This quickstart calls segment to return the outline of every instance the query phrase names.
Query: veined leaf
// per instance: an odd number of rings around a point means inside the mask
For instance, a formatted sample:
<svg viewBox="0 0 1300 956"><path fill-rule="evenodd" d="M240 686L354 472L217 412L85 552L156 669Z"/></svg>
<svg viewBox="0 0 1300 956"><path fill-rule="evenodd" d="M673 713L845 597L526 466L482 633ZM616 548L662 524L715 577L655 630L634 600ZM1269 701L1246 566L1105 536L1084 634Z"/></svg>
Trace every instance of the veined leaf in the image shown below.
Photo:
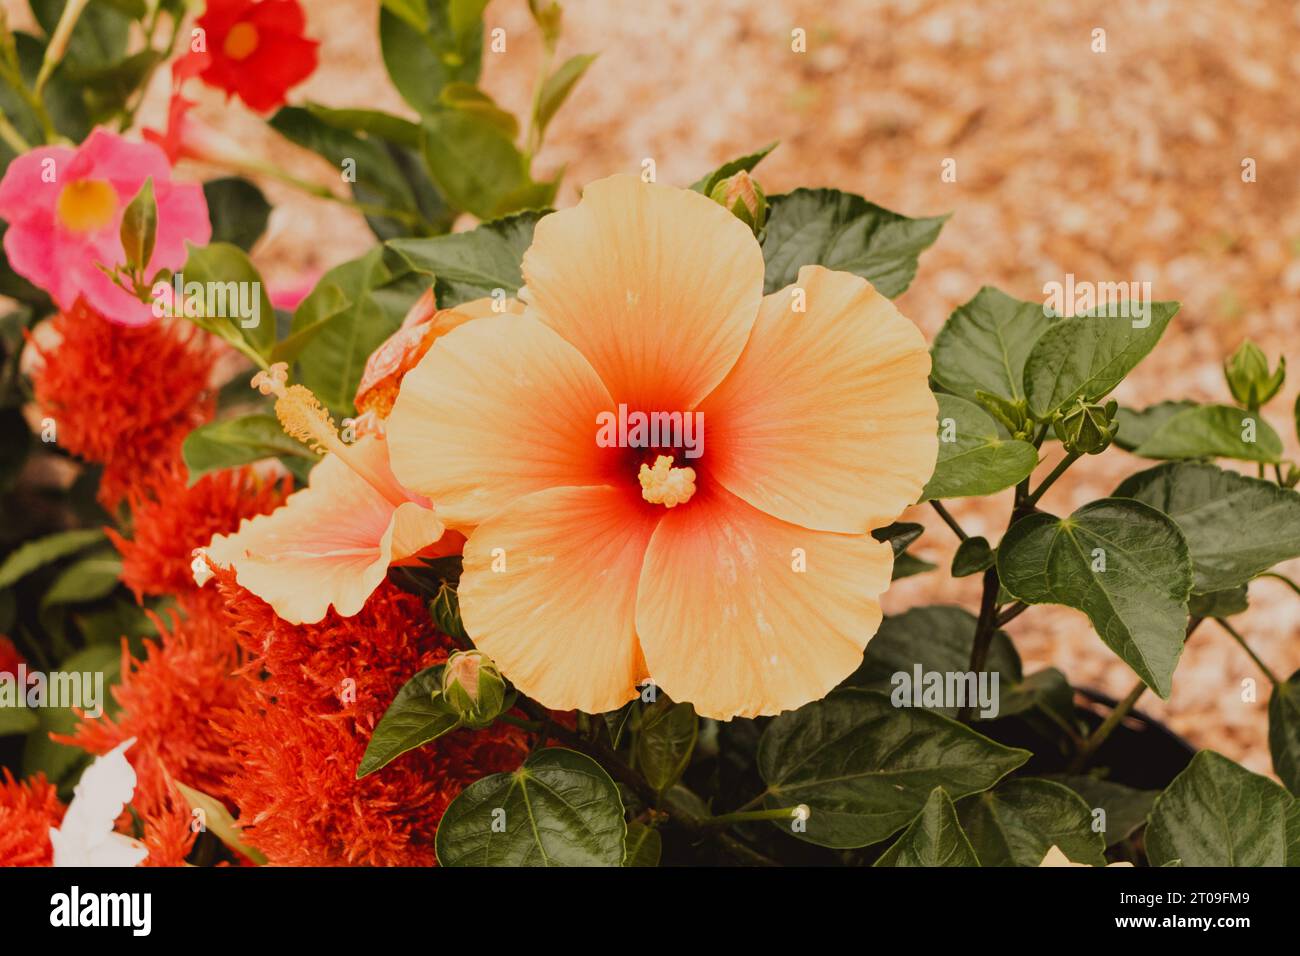
<svg viewBox="0 0 1300 956"><path fill-rule="evenodd" d="M971 300L960 306L951 314L935 338L932 350L934 380L946 390L974 402L978 400L977 392L984 391L1015 402L1025 398L1023 382L1025 363L1035 343L1052 322L1041 303L1018 300L993 287L985 286Z"/></svg>
<svg viewBox="0 0 1300 956"><path fill-rule="evenodd" d="M955 395L937 394L939 450L934 474L923 490L921 501L948 498L987 495L1015 485L1030 474L1038 462L1038 452L1029 442L1003 437L992 417L977 405Z"/></svg>
<svg viewBox="0 0 1300 956"><path fill-rule="evenodd" d="M921 812L896 841L873 865L880 867L928 867L943 866L969 867L981 865L959 821L952 801L941 787L936 787L931 793Z"/></svg>

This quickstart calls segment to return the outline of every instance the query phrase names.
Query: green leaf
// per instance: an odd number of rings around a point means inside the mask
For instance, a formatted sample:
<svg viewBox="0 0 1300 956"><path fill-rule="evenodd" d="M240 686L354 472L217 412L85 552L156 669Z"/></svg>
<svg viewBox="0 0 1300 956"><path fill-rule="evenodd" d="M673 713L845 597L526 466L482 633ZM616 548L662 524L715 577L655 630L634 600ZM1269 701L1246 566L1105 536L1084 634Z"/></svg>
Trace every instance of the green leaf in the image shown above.
<svg viewBox="0 0 1300 956"><path fill-rule="evenodd" d="M543 138L548 125L592 63L596 60L598 54L579 54L569 58L548 77L542 87L536 105L533 121L538 143Z"/></svg>
<svg viewBox="0 0 1300 956"><path fill-rule="evenodd" d="M42 599L42 608L65 604L84 603L100 599L114 590L121 575L122 563L116 551L108 550L84 557L65 568L56 578Z"/></svg>
<svg viewBox="0 0 1300 956"><path fill-rule="evenodd" d="M965 577L984 571L996 562L996 554L985 537L975 536L963 540L959 545L954 555L951 572L954 577Z"/></svg>
<svg viewBox="0 0 1300 956"><path fill-rule="evenodd" d="M320 458L316 453L285 433L277 418L268 414L255 414L206 424L191 431L182 444L182 456L189 473L189 484L193 485L205 474L262 460L272 457L298 459L306 463L314 463Z"/></svg>
<svg viewBox="0 0 1300 956"><path fill-rule="evenodd" d="M806 833L795 833L803 840L836 849L876 844L907 825L921 810L936 785L959 797L988 788L1031 756L1027 751L1002 746L960 724L926 710L895 708L884 694L846 688L771 721L759 744L758 769L768 788L765 803L771 809L803 805L810 807Z"/></svg>
<svg viewBox="0 0 1300 956"><path fill-rule="evenodd" d="M1053 322L1041 303L1017 300L993 287L985 286L971 299L953 312L935 338L932 348L932 378L944 389L972 401L978 401L978 392L983 391L1014 402L1025 398L1023 382L1025 363L1035 343Z"/></svg>
<svg viewBox="0 0 1300 956"><path fill-rule="evenodd" d="M448 807L436 831L437 859L442 866L622 866L625 856L626 827L623 806L617 787L603 769L590 758L570 750L549 748L534 752L516 772L492 774L467 787Z"/></svg>
<svg viewBox="0 0 1300 956"><path fill-rule="evenodd" d="M1178 859L1185 866L1283 866L1288 864L1288 816L1296 802L1284 789L1271 780L1251 772L1214 751L1201 750L1154 802L1145 836L1146 851L1152 866L1161 866Z"/></svg>
<svg viewBox="0 0 1300 956"><path fill-rule="evenodd" d="M662 840L657 830L638 822L633 821L628 824L626 843L626 854L623 866L628 867L658 867L662 849Z"/></svg>
<svg viewBox="0 0 1300 956"><path fill-rule="evenodd" d="M663 793L679 780L689 764L698 735L698 720L690 703L676 704L662 697L642 711L641 725L635 741L636 766L649 784L657 791Z"/></svg>
<svg viewBox="0 0 1300 956"><path fill-rule="evenodd" d="M1080 398L1093 402L1107 395L1140 361L1154 346L1180 306L1174 302L1155 302L1147 304L1147 315L1143 319L1111 317L1094 313L1056 321L1037 339L1025 363L1024 387L1030 410L1038 420L1048 420L1055 411Z"/></svg>
<svg viewBox="0 0 1300 956"><path fill-rule="evenodd" d="M44 566L76 553L105 540L103 531L96 528L59 532L27 542L10 554L0 566L0 589L8 588L22 578Z"/></svg>
<svg viewBox="0 0 1300 956"><path fill-rule="evenodd" d="M385 4L380 13L380 44L385 67L400 95L420 114L431 114L440 108L440 94L444 85L453 82L476 83L479 74L482 51L482 27L480 23L465 23L459 12L467 8L455 0L404 0L402 17ZM458 10L455 27L452 21L452 6ZM423 30L414 24L427 22Z"/></svg>
<svg viewBox="0 0 1300 956"><path fill-rule="evenodd" d="M313 391L321 401L340 416L354 413L354 399L368 357L399 328L403 317L428 284L425 278L407 270L396 256L391 263L385 256L385 246L376 246L360 258L346 262L328 271L296 309L290 330L294 335L312 327L318 329L298 355L297 361L301 382Z"/></svg>
<svg viewBox="0 0 1300 956"><path fill-rule="evenodd" d="M26 738L22 761L22 777L43 771L52 782L62 785L69 783L73 771L89 762L90 756L79 748L58 743L50 739L50 733L64 735L73 734L80 720L70 707L46 707L35 711L40 727ZM87 675L103 674L103 698L100 702L109 716L116 714L118 708L110 690L119 680L122 656L121 645L93 645L74 654L59 663L57 671Z"/></svg>
<svg viewBox="0 0 1300 956"><path fill-rule="evenodd" d="M186 294L185 317L200 327L224 340L264 367L268 362L276 337L275 314L260 275L242 248L228 243L214 243L200 248L187 242L188 257L183 270L184 286L199 282L206 292L191 304ZM245 316L242 301L252 304ZM178 314L182 311L178 301L174 306ZM188 314L193 309L198 315Z"/></svg>
<svg viewBox="0 0 1300 956"><path fill-rule="evenodd" d="M1243 584L1237 587L1208 592L1201 594L1194 591L1189 600L1189 614L1193 617L1206 618L1215 617L1224 618L1245 612L1249 608L1247 586ZM1195 566L1195 555L1193 561Z"/></svg>
<svg viewBox="0 0 1300 956"><path fill-rule="evenodd" d="M947 498L988 495L1014 485L1032 473L1038 461L1038 451L1028 442L1003 437L992 417L977 405L954 395L938 394L938 457L934 473L922 492L921 501Z"/></svg>
<svg viewBox="0 0 1300 956"><path fill-rule="evenodd" d="M845 682L844 686L878 691L887 694L896 689L895 675L904 674L914 683L917 667L924 673L968 673L977 618L961 607L936 605L913 608L901 614L887 616L867 646L862 663ZM1022 681L1021 661L1008 635L997 629L991 639L984 670L998 675L1001 696ZM954 718L959 708L936 706L929 710Z"/></svg>
<svg viewBox="0 0 1300 956"><path fill-rule="evenodd" d="M997 564L1003 585L1015 598L1030 604L1058 603L1084 611L1102 640L1134 669L1141 679L1167 699L1173 673L1182 650L1187 620L1187 601L1192 582L1192 564L1184 538L1170 518L1148 505L1125 498L1108 498L1087 504L1065 519L1038 512L1015 522L999 546Z"/></svg>
<svg viewBox="0 0 1300 956"><path fill-rule="evenodd" d="M1134 453L1143 457L1159 459L1189 459L1215 457L1270 463L1279 461L1283 453L1281 438L1260 415L1227 405L1203 405L1183 409L1170 417L1134 449Z"/></svg>
<svg viewBox="0 0 1300 956"><path fill-rule="evenodd" d="M627 703L617 710L608 712L601 715L606 727L610 740L610 744L613 748L617 749L638 701L634 700Z"/></svg>
<svg viewBox="0 0 1300 956"><path fill-rule="evenodd" d="M38 716L24 705L18 706L0 706L0 738L8 736L24 735L37 728L41 724ZM0 680L12 680L11 675L0 675ZM19 694L23 693L22 688L15 688Z"/></svg>
<svg viewBox="0 0 1300 956"><path fill-rule="evenodd" d="M241 831L230 813L222 802L200 791L175 781L176 786L192 810L202 810L205 828L216 836L223 844L246 857L259 866L267 864L267 859L263 853L243 841Z"/></svg>
<svg viewBox="0 0 1300 956"><path fill-rule="evenodd" d="M1269 722L1269 746L1275 773L1292 794L1300 794L1300 671L1296 671L1285 681L1276 685L1273 689L1268 708Z"/></svg>
<svg viewBox="0 0 1300 956"><path fill-rule="evenodd" d="M473 115L484 120L502 132L507 138L514 140L519 134L518 122L514 115L500 107L487 92L472 84L456 82L444 86L440 93L440 102L449 109Z"/></svg>
<svg viewBox="0 0 1300 956"><path fill-rule="evenodd" d="M460 718L441 700L443 665L439 664L420 671L403 685L375 728L356 772L356 778L360 779L379 770L403 754L460 727Z"/></svg>
<svg viewBox="0 0 1300 956"><path fill-rule="evenodd" d="M435 625L440 632L462 642L469 640L462 621L456 587L444 581L430 604L430 613Z"/></svg>
<svg viewBox="0 0 1300 956"><path fill-rule="evenodd" d="M873 530L870 534L878 541L890 543L892 549L895 556L901 554L916 540L924 533L924 525L914 522L895 522L887 526Z"/></svg>
<svg viewBox="0 0 1300 956"><path fill-rule="evenodd" d="M365 217L373 232L381 239L397 238L450 225L450 217L424 171L415 150L387 143L376 135L343 128L343 113L324 113L323 108L283 107L270 119L270 125L291 141L322 156L339 170L354 177L349 184L353 199L374 209ZM420 142L420 128L415 127L416 150Z"/></svg>
<svg viewBox="0 0 1300 956"><path fill-rule="evenodd" d="M428 29L430 25L429 12L425 0L382 0L383 9L390 11L418 31L422 32Z"/></svg>
<svg viewBox="0 0 1300 956"><path fill-rule="evenodd" d="M690 188L708 197L717 183L741 171L750 172L768 155L777 147L778 141L773 141L761 149L741 157L728 161L704 177L692 184Z"/></svg>
<svg viewBox="0 0 1300 956"><path fill-rule="evenodd" d="M211 242L232 244L246 251L250 250L266 229L271 207L259 187L246 180L235 176L205 181L203 188L212 225Z"/></svg>
<svg viewBox="0 0 1300 956"><path fill-rule="evenodd" d="M769 217L762 239L766 270L765 292L772 293L796 282L800 266L818 264L834 270L851 272L869 280L881 294L893 298L905 291L916 272L919 254L934 242L947 216L911 219L866 201L860 196L829 189L802 189L769 198Z"/></svg>
<svg viewBox="0 0 1300 956"><path fill-rule="evenodd" d="M387 244L406 259L414 270L436 279L435 294L439 308L449 308L476 299L491 296L498 291L512 297L523 284L521 265L523 254L531 244L534 227L545 211L529 211L485 224L471 230L433 238L393 240Z"/></svg>
<svg viewBox="0 0 1300 956"><path fill-rule="evenodd" d="M525 208L538 208L548 205L551 198L542 193L532 194L531 187L539 186L530 179L528 160L514 143L513 138L490 117L480 112L445 111L426 117L424 122L423 155L434 182L453 205L486 221Z"/></svg>
<svg viewBox="0 0 1300 956"><path fill-rule="evenodd" d="M1195 571L1194 591L1204 593L1237 587L1280 562L1300 555L1300 494L1259 479L1248 477L1210 463L1167 463L1130 476L1113 491L1115 497L1136 499L1165 513L1177 523L1187 543Z"/></svg>
<svg viewBox="0 0 1300 956"><path fill-rule="evenodd" d="M420 145L420 124L387 112L362 108L335 108L308 101L303 107L312 117L328 126L340 131L355 134L359 132L411 150L418 150Z"/></svg>
<svg viewBox="0 0 1300 956"><path fill-rule="evenodd" d="M1133 451L1156 432L1168 420L1184 410L1197 407L1195 402L1187 400L1167 401L1152 405L1140 411L1120 406L1115 417L1120 427L1113 442L1124 450Z"/></svg>
<svg viewBox="0 0 1300 956"><path fill-rule="evenodd" d="M110 3L89 3L79 17L71 35L63 62L67 65L82 68L107 67L120 61L125 56L132 19ZM31 11L48 38L54 34L67 0L30 0Z"/></svg>
<svg viewBox="0 0 1300 956"><path fill-rule="evenodd" d="M1085 775L1062 775L1044 777L1067 786L1080 796L1090 808L1103 810L1105 824L1102 834L1108 847L1123 841L1145 824L1152 805L1160 791L1140 790L1107 780Z"/></svg>
<svg viewBox="0 0 1300 956"><path fill-rule="evenodd" d="M157 210L152 176L148 176L124 211L119 230L120 239L125 256L125 262L128 267L146 270L152 258L157 236Z"/></svg>
<svg viewBox="0 0 1300 956"><path fill-rule="evenodd" d="M982 866L1038 866L1052 846L1057 846L1071 861L1096 866L1105 866L1105 842L1100 833L1093 831L1091 809L1078 794L1062 784L1043 779L1017 778L1001 783L996 789L968 797L957 804L958 817Z"/></svg>
<svg viewBox="0 0 1300 956"><path fill-rule="evenodd" d="M938 565L904 552L895 557L890 580L898 580L935 570Z"/></svg>
<svg viewBox="0 0 1300 956"><path fill-rule="evenodd" d="M951 799L941 787L936 787L931 793L921 812L896 841L873 865L879 867L968 867L981 865L970 842L962 829Z"/></svg>

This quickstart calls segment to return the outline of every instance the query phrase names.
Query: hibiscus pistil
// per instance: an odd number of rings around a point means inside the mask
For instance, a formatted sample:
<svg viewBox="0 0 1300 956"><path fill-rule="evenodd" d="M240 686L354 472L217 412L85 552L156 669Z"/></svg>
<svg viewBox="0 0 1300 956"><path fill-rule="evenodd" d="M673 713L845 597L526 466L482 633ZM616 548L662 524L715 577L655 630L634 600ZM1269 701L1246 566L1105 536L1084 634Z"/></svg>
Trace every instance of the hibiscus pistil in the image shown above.
<svg viewBox="0 0 1300 956"><path fill-rule="evenodd" d="M656 459L653 467L642 463L638 476L642 489L642 496L648 503L661 504L670 509L687 502L695 493L696 471L690 467L674 467L672 456L660 455Z"/></svg>

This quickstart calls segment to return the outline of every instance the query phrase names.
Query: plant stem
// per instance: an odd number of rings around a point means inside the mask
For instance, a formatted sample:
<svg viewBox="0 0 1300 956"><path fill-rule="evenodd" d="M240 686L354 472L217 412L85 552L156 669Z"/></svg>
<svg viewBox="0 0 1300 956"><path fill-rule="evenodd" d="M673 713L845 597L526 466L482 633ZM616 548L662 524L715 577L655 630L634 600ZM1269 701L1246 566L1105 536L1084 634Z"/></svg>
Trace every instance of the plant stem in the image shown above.
<svg viewBox="0 0 1300 956"><path fill-rule="evenodd" d="M22 154L31 148L30 144L23 138L4 113L0 110L0 137L9 148L18 154Z"/></svg>
<svg viewBox="0 0 1300 956"><path fill-rule="evenodd" d="M973 639L969 670L977 674L984 668L991 642L996 629L998 607L997 600L1000 584L996 565L984 571L983 588L980 611ZM957 718L962 723L970 722L972 707L968 704L959 710Z"/></svg>
<svg viewBox="0 0 1300 956"><path fill-rule="evenodd" d="M727 826L739 823L774 820L791 820L798 811L799 807L784 807L774 809L747 811L739 811L715 816L702 821L707 826Z"/></svg>
<svg viewBox="0 0 1300 956"><path fill-rule="evenodd" d="M82 13L87 5L88 0L68 0L64 7L57 24L48 44L37 76L33 86L33 93L40 98L48 80L63 58L73 31Z"/></svg>
<svg viewBox="0 0 1300 956"><path fill-rule="evenodd" d="M535 733L539 733L544 729L544 725L539 722L519 718L507 713L503 713L498 715L496 719L504 723Z"/></svg>
<svg viewBox="0 0 1300 956"><path fill-rule="evenodd" d="M939 500L931 500L930 503L933 508L962 542L968 540L968 535L956 520Z"/></svg>
<svg viewBox="0 0 1300 956"><path fill-rule="evenodd" d="M1073 452L1066 455L1036 489L1026 497L1022 504L1022 510L1026 511L1032 508L1050 486L1081 456Z"/></svg>
<svg viewBox="0 0 1300 956"><path fill-rule="evenodd" d="M34 93L26 84L23 78L14 36L9 26L7 15L4 10L0 8L0 76L20 97L36 118L41 127L44 143L53 143L61 140L42 97Z"/></svg>
<svg viewBox="0 0 1300 956"><path fill-rule="evenodd" d="M1285 487L1285 481L1280 463L1274 463L1274 467L1277 485Z"/></svg>
<svg viewBox="0 0 1300 956"><path fill-rule="evenodd" d="M1299 596L1300 594L1300 585L1290 578L1280 573L1269 571L1258 576L1263 577L1269 577L1277 579L1281 581Z"/></svg>
<svg viewBox="0 0 1300 956"><path fill-rule="evenodd" d="M1229 624L1225 619L1216 617L1215 621L1227 632L1232 636L1275 688L1280 683L1275 675L1250 647L1242 635Z"/></svg>
<svg viewBox="0 0 1300 956"><path fill-rule="evenodd" d="M1085 768L1088 762L1114 730L1131 711L1148 686L1142 681L1138 681L1129 693L1111 712L1084 742L1069 765L1067 773L1079 773ZM1201 623L1202 618L1190 618L1185 634L1184 642Z"/></svg>
<svg viewBox="0 0 1300 956"><path fill-rule="evenodd" d="M1028 609L1030 605L1018 601L1004 610L996 617L996 627L1001 627L1021 614Z"/></svg>

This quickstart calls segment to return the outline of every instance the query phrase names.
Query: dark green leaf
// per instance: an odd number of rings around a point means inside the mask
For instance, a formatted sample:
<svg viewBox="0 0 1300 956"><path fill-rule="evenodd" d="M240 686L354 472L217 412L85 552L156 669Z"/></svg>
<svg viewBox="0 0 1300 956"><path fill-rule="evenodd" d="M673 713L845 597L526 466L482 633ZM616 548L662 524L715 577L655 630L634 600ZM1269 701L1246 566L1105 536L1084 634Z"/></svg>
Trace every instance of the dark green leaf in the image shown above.
<svg viewBox="0 0 1300 956"><path fill-rule="evenodd" d="M185 288L199 282L205 291L193 303L185 293L186 318L237 348L259 364L265 364L270 356L276 337L274 311L260 275L242 248L228 243L214 243L200 248L187 242L188 257L183 270ZM178 314L181 310L181 302L173 304Z"/></svg>
<svg viewBox="0 0 1300 956"><path fill-rule="evenodd" d="M498 291L512 297L523 284L520 266L524 252L531 245L534 227L545 213L532 210L482 225L472 230L434 238L394 240L388 244L406 259L414 269L436 279L435 294L440 308L450 308L468 301L491 296Z"/></svg>
<svg viewBox="0 0 1300 956"><path fill-rule="evenodd" d="M357 780L379 770L401 755L456 729L460 724L460 719L441 699L443 665L439 664L420 671L403 685L374 730L356 772Z"/></svg>
<svg viewBox="0 0 1300 956"><path fill-rule="evenodd" d="M157 208L155 198L153 180L150 175L143 183L124 211L119 230L120 239L123 249L127 266L146 271L152 258L157 236Z"/></svg>
<svg viewBox="0 0 1300 956"><path fill-rule="evenodd" d="M434 182L453 205L486 221L525 208L537 208L549 204L550 199L543 195L525 197L533 183L530 178L528 161L514 143L512 137L491 118L479 112L445 111L426 117L424 125L423 155Z"/></svg>
<svg viewBox="0 0 1300 956"><path fill-rule="evenodd" d="M236 177L228 177L207 181L203 186L212 225L211 242L230 243L246 251L250 250L266 229L271 207L259 188L249 181Z"/></svg>
<svg viewBox="0 0 1300 956"><path fill-rule="evenodd" d="M1042 512L1022 518L1010 529L999 547L997 564L1002 583L1015 598L1030 604L1059 603L1085 612L1102 640L1132 667L1140 678L1165 698L1170 692L1172 675L1182 650L1187 619L1187 601L1192 582L1192 566L1185 540L1172 520L1153 508L1131 499L1109 498L1086 504L1065 520Z"/></svg>
<svg viewBox="0 0 1300 956"><path fill-rule="evenodd" d="M468 640L461 617L457 592L454 586L444 582L430 604L430 613L435 625L440 632L462 642Z"/></svg>
<svg viewBox="0 0 1300 956"><path fill-rule="evenodd" d="M516 772L493 774L470 785L449 805L437 829L436 846L439 863L444 866L622 866L626 856L624 810L617 786L593 759L567 749L549 748L534 752Z"/></svg>
<svg viewBox="0 0 1300 956"><path fill-rule="evenodd" d="M0 589L11 587L17 581L41 567L80 551L105 539L103 531L96 528L59 532L27 542L10 554L0 566Z"/></svg>
<svg viewBox="0 0 1300 956"><path fill-rule="evenodd" d="M1017 401L1025 398L1023 383L1025 363L1036 341L1052 322L1041 303L1017 300L992 287L985 286L971 300L960 306L951 314L935 338L932 350L934 380L946 390L972 401L978 401L977 392L984 391L1008 400Z"/></svg>
<svg viewBox="0 0 1300 956"><path fill-rule="evenodd" d="M623 864L626 867L658 867L661 854L662 841L658 831L638 822L630 822L628 826L626 841L626 857Z"/></svg>
<svg viewBox="0 0 1300 956"><path fill-rule="evenodd" d="M970 842L962 829L951 800L942 788L936 787L931 793L921 812L896 841L873 865L880 867L968 867L981 865Z"/></svg>
<svg viewBox="0 0 1300 956"><path fill-rule="evenodd" d="M30 776L37 772L44 772L49 779L64 789L73 771L89 762L89 757L83 749L58 743L50 739L49 734L71 735L81 721L71 707L46 707L35 711L41 726L26 738L22 762L22 776ZM73 654L59 664L57 670L62 673L82 675L83 696L87 696L86 687L93 688L95 675L103 674L103 699L98 702L110 717L119 709L110 690L119 681L122 653L120 645L95 645Z"/></svg>
<svg viewBox="0 0 1300 956"><path fill-rule="evenodd" d="M1046 778L1065 785L1079 795L1092 810L1103 810L1105 814L1103 836L1108 847L1124 840L1144 825L1158 791L1140 790L1107 780L1085 775L1053 775Z"/></svg>
<svg viewBox="0 0 1300 956"><path fill-rule="evenodd" d="M1160 866L1179 859L1184 866L1283 866L1288 864L1288 816L1296 802L1282 787L1265 777L1254 774L1220 754L1201 750L1156 800L1151 811L1145 839L1148 858L1153 866Z"/></svg>
<svg viewBox="0 0 1300 956"><path fill-rule="evenodd" d="M622 738L637 702L633 700L617 710L608 712L601 715L605 723L610 739L610 745L616 749L618 748Z"/></svg>
<svg viewBox="0 0 1300 956"><path fill-rule="evenodd" d="M925 710L895 708L884 694L847 688L774 719L763 734L758 753L758 769L769 789L764 800L770 809L807 805L811 812L800 838L825 846L843 848L866 846L880 841L906 826L921 810L936 785L959 797L986 789L1030 757L1027 751L1004 747L962 725Z"/></svg>
<svg viewBox="0 0 1300 956"><path fill-rule="evenodd" d="M690 761L698 734L698 720L691 704L675 704L664 697L642 710L641 725L635 741L636 765L646 780L656 791L663 792L673 786L681 777Z"/></svg>
<svg viewBox="0 0 1300 956"><path fill-rule="evenodd" d="M403 98L420 114L430 114L439 109L441 88L451 82L476 83L479 74L482 50L482 24L459 24L461 33L453 28L450 8L457 0L403 0L404 16L399 16L386 7L380 11L380 38L383 60L394 85ZM413 25L422 21L428 24L424 30Z"/></svg>
<svg viewBox="0 0 1300 956"><path fill-rule="evenodd" d="M71 564L58 575L42 599L42 607L90 602L106 596L116 587L121 574L121 560L116 551L108 550L86 556Z"/></svg>
<svg viewBox="0 0 1300 956"><path fill-rule="evenodd" d="M205 474L274 457L300 459L307 463L314 463L319 457L316 453L285 433L277 418L267 414L255 414L211 423L192 430L182 444L182 456L188 469L191 486Z"/></svg>
<svg viewBox="0 0 1300 956"><path fill-rule="evenodd" d="M398 116L378 110L359 108L333 108L320 104L308 102L303 107L311 116L334 129L353 134L361 132L411 150L418 150L420 143L420 128L419 124Z"/></svg>
<svg viewBox="0 0 1300 956"><path fill-rule="evenodd" d="M1292 794L1300 794L1300 670L1273 688L1269 703L1269 746L1275 773Z"/></svg>
<svg viewBox="0 0 1300 956"><path fill-rule="evenodd" d="M937 398L939 447L935 472L923 490L921 500L987 495L1017 484L1032 472L1038 461L1038 451L1028 442L1003 437L995 421L983 409L971 402L953 395L939 394Z"/></svg>
<svg viewBox="0 0 1300 956"><path fill-rule="evenodd" d="M922 524L914 522L896 522L887 526L873 530L872 535L877 541L889 542L893 551L896 556L902 553L916 540L922 535L924 528Z"/></svg>
<svg viewBox="0 0 1300 956"><path fill-rule="evenodd" d="M937 566L933 563L914 556L909 553L902 553L895 557L891 576L891 580L898 580L935 570Z"/></svg>
<svg viewBox="0 0 1300 956"><path fill-rule="evenodd" d="M966 577L983 571L995 564L996 556L987 539L981 536L973 536L962 541L954 555L951 572L954 577Z"/></svg>
<svg viewBox="0 0 1300 956"><path fill-rule="evenodd" d="M1208 463L1166 463L1129 477L1115 489L1114 496L1137 499L1167 514L1177 523L1187 543L1195 571L1195 591L1202 593L1234 588L1280 562L1300 555L1300 494L1267 481L1251 478Z"/></svg>
<svg viewBox="0 0 1300 956"><path fill-rule="evenodd" d="M9 706L0 705L0 737L24 735L35 729L41 724L36 712L28 709L25 705ZM12 675L6 674L0 674L0 681L14 681ZM24 690L15 684L16 693L21 696Z"/></svg>
<svg viewBox="0 0 1300 956"><path fill-rule="evenodd" d="M1105 396L1126 376L1155 345L1180 305L1173 302L1147 303L1147 315L1141 319L1092 314L1055 321L1038 339L1025 362L1024 387L1031 412L1040 420L1046 420L1056 411L1079 398L1092 402Z"/></svg>
<svg viewBox="0 0 1300 956"><path fill-rule="evenodd" d="M1189 601L1189 614L1194 617L1204 618L1217 617L1228 617L1245 612L1249 608L1247 586L1243 584L1237 587L1203 593L1193 593ZM1195 556L1192 557L1195 565Z"/></svg>
<svg viewBox="0 0 1300 956"><path fill-rule="evenodd" d="M861 197L831 189L801 189L769 198L769 216L762 240L766 269L765 292L772 293L796 282L800 266L817 264L833 270L850 272L869 280L882 295L892 298L906 290L916 272L918 256L936 240L946 216L912 219L870 203Z"/></svg>
<svg viewBox="0 0 1300 956"><path fill-rule="evenodd" d="M131 19L113 4L103 3L89 3L81 14L72 32L63 63L80 68L106 67L116 63L124 57L128 41ZM67 0L30 0L32 11L47 37L53 36Z"/></svg>
<svg viewBox="0 0 1300 956"><path fill-rule="evenodd" d="M223 802L196 789L187 786L177 781L176 786L192 810L202 810L204 827L212 833L225 845L246 857L257 865L265 865L268 859L260 851L244 842L241 831Z"/></svg>
<svg viewBox="0 0 1300 956"><path fill-rule="evenodd" d="M1079 795L1060 783L1036 778L1018 778L1001 783L996 789L968 797L957 803L957 814L982 866L1038 866L1052 846L1056 846L1073 862L1097 866L1105 866L1105 842L1100 833L1092 829L1093 818L1089 807Z"/></svg>
<svg viewBox="0 0 1300 956"><path fill-rule="evenodd" d="M1168 420L1184 410L1196 407L1196 403L1188 400L1161 402L1139 411L1120 406L1116 418L1120 427L1113 443L1128 451L1133 451L1157 431Z"/></svg>
<svg viewBox="0 0 1300 956"><path fill-rule="evenodd" d="M1205 405L1185 408L1168 418L1133 451L1136 455L1158 459L1189 459L1215 457L1270 463L1280 461L1283 451L1281 439L1271 426L1257 414L1227 405Z"/></svg>

